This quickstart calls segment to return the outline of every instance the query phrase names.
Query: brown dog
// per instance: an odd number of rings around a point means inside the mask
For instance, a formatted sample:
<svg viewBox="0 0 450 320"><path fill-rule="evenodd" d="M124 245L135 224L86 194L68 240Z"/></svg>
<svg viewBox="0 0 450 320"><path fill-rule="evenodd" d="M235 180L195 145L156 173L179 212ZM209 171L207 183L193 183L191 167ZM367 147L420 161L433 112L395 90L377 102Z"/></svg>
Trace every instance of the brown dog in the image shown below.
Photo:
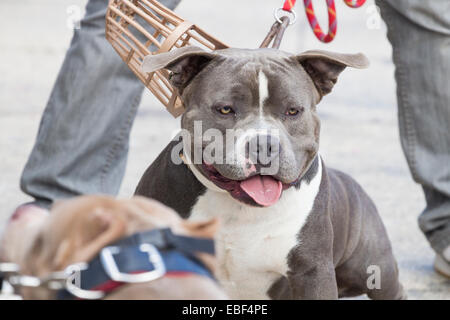
<svg viewBox="0 0 450 320"><path fill-rule="evenodd" d="M4 235L1 254L1 260L20 264L22 274L44 277L52 272L63 270L69 265L79 262L89 262L98 255L101 249L118 240L136 233L158 228L170 228L174 234L199 238L212 238L218 226L217 219L202 223L195 223L182 220L174 211L155 201L139 197L128 200L117 200L104 196L86 196L56 203L52 209L50 215L32 213L18 217L11 222ZM165 276L151 282L124 285L107 295L106 299L226 299L225 295L215 282L210 278L195 274L179 277ZM23 289L22 293L25 299L56 299L55 292L44 288L37 289ZM212 271L214 271L214 257L207 254L198 254L197 258Z"/></svg>

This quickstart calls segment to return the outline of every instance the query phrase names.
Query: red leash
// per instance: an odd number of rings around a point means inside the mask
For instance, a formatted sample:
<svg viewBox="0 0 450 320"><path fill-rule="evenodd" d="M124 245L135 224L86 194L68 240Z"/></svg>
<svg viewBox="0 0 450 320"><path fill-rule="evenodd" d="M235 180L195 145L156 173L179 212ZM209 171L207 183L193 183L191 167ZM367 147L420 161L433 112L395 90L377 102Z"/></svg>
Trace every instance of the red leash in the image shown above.
<svg viewBox="0 0 450 320"><path fill-rule="evenodd" d="M326 0L327 4L328 12L329 24L328 33L326 34L323 32L316 17L312 2L312 0L304 0L306 14L312 29L317 38L321 41L325 43L331 42L335 38L337 30L337 22L335 4L334 0ZM352 8L358 8L362 6L367 0L343 0L347 5ZM291 12L296 3L296 0L286 0L283 7L283 10Z"/></svg>
<svg viewBox="0 0 450 320"><path fill-rule="evenodd" d="M286 0L283 7L283 10L287 11L291 11L295 5L295 4L297 0Z"/></svg>

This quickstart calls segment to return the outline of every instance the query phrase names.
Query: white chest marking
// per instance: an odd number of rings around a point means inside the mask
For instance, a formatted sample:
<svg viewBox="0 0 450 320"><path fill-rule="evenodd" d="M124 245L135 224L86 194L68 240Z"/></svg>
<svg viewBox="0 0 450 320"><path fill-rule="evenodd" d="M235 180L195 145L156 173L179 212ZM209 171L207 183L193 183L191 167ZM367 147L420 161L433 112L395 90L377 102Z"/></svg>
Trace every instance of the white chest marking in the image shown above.
<svg viewBox="0 0 450 320"><path fill-rule="evenodd" d="M291 249L298 244L298 235L312 209L314 202L319 190L322 174L321 160L319 162L318 172L309 184L302 182L300 189L291 188L283 192L282 198L273 206L266 208L257 208L244 205L233 199L230 195L209 190L203 195L193 207L190 219L195 220L203 220L213 217L221 217L221 226L216 238L216 247L218 263L217 277L229 296L233 299L267 299L267 291L274 282L288 271L287 256Z"/></svg>
<svg viewBox="0 0 450 320"><path fill-rule="evenodd" d="M259 115L262 120L263 116L263 109L265 100L269 97L269 93L268 80L267 76L265 75L263 71L259 71L258 75L259 89Z"/></svg>

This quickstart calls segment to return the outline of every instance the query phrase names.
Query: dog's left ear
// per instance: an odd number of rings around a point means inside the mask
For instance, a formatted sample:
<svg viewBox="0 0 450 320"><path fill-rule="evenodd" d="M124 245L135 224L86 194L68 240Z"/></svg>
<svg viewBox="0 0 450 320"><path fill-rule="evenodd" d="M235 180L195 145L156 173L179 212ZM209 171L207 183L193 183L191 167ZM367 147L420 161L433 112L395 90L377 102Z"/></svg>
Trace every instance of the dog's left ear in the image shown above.
<svg viewBox="0 0 450 320"><path fill-rule="evenodd" d="M142 71L149 73L157 71L161 69L167 69L173 72L170 79L171 84L181 92L198 73L210 62L217 57L217 54L206 51L198 47L192 46L188 46L164 53L146 56L143 61L142 66Z"/></svg>
<svg viewBox="0 0 450 320"><path fill-rule="evenodd" d="M73 224L74 230L79 230L77 233L73 233L67 238L60 243L53 259L53 267L57 270L63 268L69 264L81 261L90 261L105 247L109 244L125 236L126 232L126 221L116 214L110 208L99 206L82 218L86 219ZM82 228L85 230L80 230Z"/></svg>
<svg viewBox="0 0 450 320"><path fill-rule="evenodd" d="M344 54L318 50L314 50L305 52L295 57L312 79L320 95L319 101L325 95L331 92L333 87L336 82L339 75L346 67L360 68L366 68L369 66L369 62L366 56L362 53L354 54Z"/></svg>

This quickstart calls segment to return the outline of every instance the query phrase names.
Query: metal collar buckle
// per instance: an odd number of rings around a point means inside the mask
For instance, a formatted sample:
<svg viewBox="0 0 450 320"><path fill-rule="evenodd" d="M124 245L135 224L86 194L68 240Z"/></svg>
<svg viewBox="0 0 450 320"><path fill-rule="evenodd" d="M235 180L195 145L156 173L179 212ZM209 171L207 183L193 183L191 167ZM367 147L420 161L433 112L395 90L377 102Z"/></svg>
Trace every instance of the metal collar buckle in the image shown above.
<svg viewBox="0 0 450 320"><path fill-rule="evenodd" d="M167 272L162 258L156 247L148 243L144 243L139 246L140 251L148 254L149 261L153 264L155 270L137 274L127 274L120 271L114 258L114 255L120 253L120 247L112 246L103 248L100 253L100 257L104 270L113 281L128 283L142 283L152 281L162 277Z"/></svg>
<svg viewBox="0 0 450 320"><path fill-rule="evenodd" d="M275 20L281 24L282 24L281 15L283 13L290 13L292 17L292 19L289 23L289 25L292 25L296 23L297 19L297 15L295 11L293 10L288 11L284 10L281 6L281 8L276 8L274 11L274 16Z"/></svg>

